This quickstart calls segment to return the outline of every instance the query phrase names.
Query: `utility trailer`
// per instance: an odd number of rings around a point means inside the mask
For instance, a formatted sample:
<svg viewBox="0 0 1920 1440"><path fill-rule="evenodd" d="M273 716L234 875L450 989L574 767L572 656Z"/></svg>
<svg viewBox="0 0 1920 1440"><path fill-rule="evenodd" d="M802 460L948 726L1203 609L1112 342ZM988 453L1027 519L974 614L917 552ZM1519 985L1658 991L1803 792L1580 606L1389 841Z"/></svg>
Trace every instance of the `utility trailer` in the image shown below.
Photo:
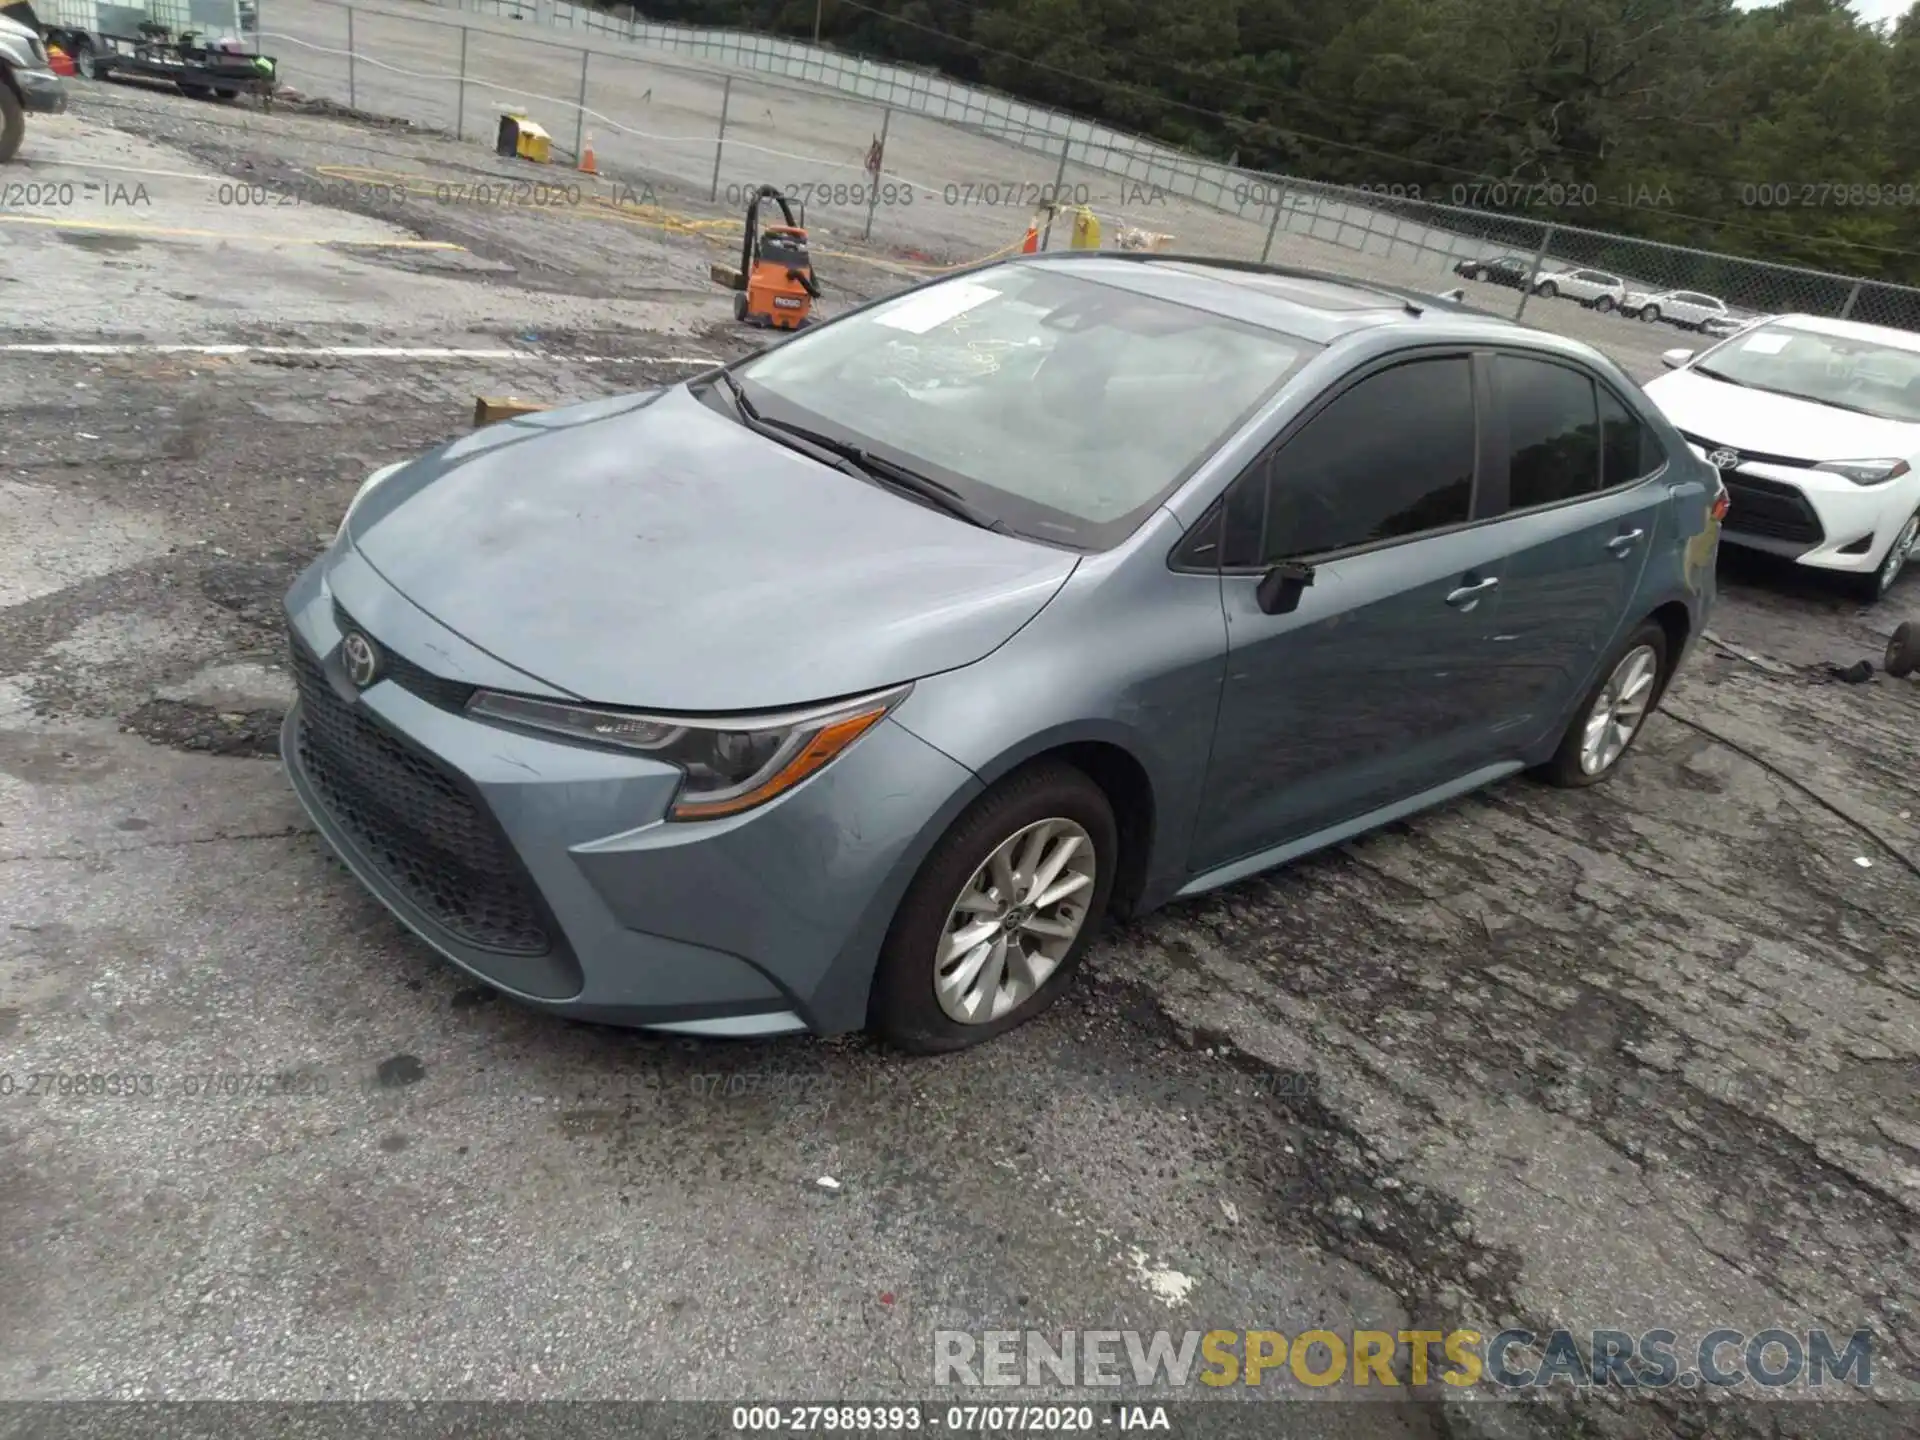
<svg viewBox="0 0 1920 1440"><path fill-rule="evenodd" d="M144 0L144 4L116 0L41 0L38 26L49 44L57 45L72 58L78 75L88 79L126 78L171 83L189 97L231 101L243 94L255 95L269 109L277 82L277 64L272 57L250 53L240 36L256 22L256 6L239 0ZM28 9L25 3L10 8Z"/></svg>

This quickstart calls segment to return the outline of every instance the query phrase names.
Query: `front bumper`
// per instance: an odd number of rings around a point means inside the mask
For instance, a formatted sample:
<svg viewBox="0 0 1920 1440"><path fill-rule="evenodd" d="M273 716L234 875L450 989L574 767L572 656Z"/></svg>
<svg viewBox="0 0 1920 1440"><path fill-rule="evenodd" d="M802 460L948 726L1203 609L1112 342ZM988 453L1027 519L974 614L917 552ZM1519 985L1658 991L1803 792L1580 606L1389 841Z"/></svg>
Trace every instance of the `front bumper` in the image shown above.
<svg viewBox="0 0 1920 1440"><path fill-rule="evenodd" d="M68 105L68 94L63 80L50 69L14 70L13 77L19 86L25 109L32 112L54 114L66 112Z"/></svg>
<svg viewBox="0 0 1920 1440"><path fill-rule="evenodd" d="M362 883L417 935L464 971L528 1004L578 1019L706 1034L837 1033L863 1027L873 965L900 894L945 821L979 790L969 771L888 720L822 772L762 809L715 822L665 822L679 773L653 760L509 730L459 713L464 683L504 684L496 664L403 601L346 546L312 565L288 595L287 610L299 698L283 726L282 753L296 794L318 830ZM357 693L338 663L342 621L348 616L399 661L388 677ZM544 690L522 676L522 692Z"/></svg>
<svg viewBox="0 0 1920 1440"><path fill-rule="evenodd" d="M1920 504L1920 471L1884 485L1859 486L1844 477L1797 466L1748 461L1722 477L1729 491L1730 507L1723 529L1723 543L1781 556L1807 566L1847 573L1870 573L1878 567L1903 526ZM1703 447L1690 441L1695 453L1705 458Z"/></svg>

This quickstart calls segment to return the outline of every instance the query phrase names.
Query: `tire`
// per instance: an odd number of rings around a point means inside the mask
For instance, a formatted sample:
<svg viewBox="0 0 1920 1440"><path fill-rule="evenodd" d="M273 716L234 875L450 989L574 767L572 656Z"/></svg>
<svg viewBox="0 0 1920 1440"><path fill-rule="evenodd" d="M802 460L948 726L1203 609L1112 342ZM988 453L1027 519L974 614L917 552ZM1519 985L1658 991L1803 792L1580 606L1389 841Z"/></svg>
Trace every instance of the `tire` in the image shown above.
<svg viewBox="0 0 1920 1440"><path fill-rule="evenodd" d="M1475 281L1484 281L1488 279L1488 272L1482 267L1475 267L1466 272L1469 279Z"/></svg>
<svg viewBox="0 0 1920 1440"><path fill-rule="evenodd" d="M1904 621L1896 626L1889 640L1884 659L1884 668L1889 675L1902 679L1920 668L1920 628L1911 621Z"/></svg>
<svg viewBox="0 0 1920 1440"><path fill-rule="evenodd" d="M888 1043L914 1054L946 1053L977 1045L1025 1023L1049 1007L1066 988L1106 913L1119 852L1117 827L1105 792L1080 770L1060 762L1042 761L998 782L963 813L933 849L900 903L881 951L869 1007L869 1025ZM1036 834L1041 838L1040 869L1069 841L1066 873L1091 865L1091 883L1030 918L1051 932L985 933L976 947L941 965L953 928L990 926L1001 917L990 894L996 851L1014 848L1007 869L1017 875L1016 892L1031 877L1018 874ZM1021 983L1035 972L1014 962L1013 947L1053 947L1037 986L1022 996ZM943 968L956 983L944 1002L937 988ZM949 1005L987 1017L969 1020L957 1019ZM991 989L980 980L990 972L995 976Z"/></svg>
<svg viewBox="0 0 1920 1440"><path fill-rule="evenodd" d="M736 321L744 323L747 317L747 298L744 293L736 292L733 301L733 313Z"/></svg>
<svg viewBox="0 0 1920 1440"><path fill-rule="evenodd" d="M214 97L219 103L232 103L237 99L239 92L237 88L223 86L215 88Z"/></svg>
<svg viewBox="0 0 1920 1440"><path fill-rule="evenodd" d="M187 97L198 100L206 100L211 98L213 94L212 87L195 83L177 82L179 90Z"/></svg>
<svg viewBox="0 0 1920 1440"><path fill-rule="evenodd" d="M1654 305L1648 305L1641 308L1637 313L1637 317L1644 323L1656 323L1660 318L1660 312L1658 307Z"/></svg>
<svg viewBox="0 0 1920 1440"><path fill-rule="evenodd" d="M1593 308L1602 313L1610 313L1617 308L1616 303L1611 295L1602 295L1593 302Z"/></svg>
<svg viewBox="0 0 1920 1440"><path fill-rule="evenodd" d="M1663 695L1671 661L1666 633L1656 621L1644 621L1613 651L1599 679L1583 698L1552 759L1536 771L1540 778L1560 788L1584 788L1598 783L1612 774L1644 730L1645 724ZM1615 748L1610 744L1598 745L1598 756L1587 746L1588 730L1622 679L1627 680L1640 701L1629 730Z"/></svg>
<svg viewBox="0 0 1920 1440"><path fill-rule="evenodd" d="M1876 604L1888 594L1920 546L1920 510L1903 525L1880 564L1872 573L1848 577L1849 587L1857 600L1869 605Z"/></svg>
<svg viewBox="0 0 1920 1440"><path fill-rule="evenodd" d="M1535 293L1542 298L1551 299L1558 295L1557 287L1552 281L1543 282L1537 286Z"/></svg>
<svg viewBox="0 0 1920 1440"><path fill-rule="evenodd" d="M14 93L9 80L0 77L0 163L11 161L17 153L24 138L25 126L25 112L20 100Z"/></svg>
<svg viewBox="0 0 1920 1440"><path fill-rule="evenodd" d="M96 82L102 78L93 49L90 43L83 38L76 42L76 47L73 57L77 77Z"/></svg>

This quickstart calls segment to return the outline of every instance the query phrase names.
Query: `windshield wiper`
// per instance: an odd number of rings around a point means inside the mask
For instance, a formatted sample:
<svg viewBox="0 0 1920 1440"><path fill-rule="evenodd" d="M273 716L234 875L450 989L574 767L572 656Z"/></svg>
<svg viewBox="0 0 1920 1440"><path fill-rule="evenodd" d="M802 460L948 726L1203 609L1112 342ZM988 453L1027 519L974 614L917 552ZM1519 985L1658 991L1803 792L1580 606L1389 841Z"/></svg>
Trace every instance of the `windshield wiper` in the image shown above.
<svg viewBox="0 0 1920 1440"><path fill-rule="evenodd" d="M1003 535L1012 533L1003 522L968 502L958 491L943 482L880 457L859 446L800 427L764 418L746 397L741 386L726 370L718 375L750 429L809 453L838 469L862 479L877 480L915 495L974 525Z"/></svg>
<svg viewBox="0 0 1920 1440"><path fill-rule="evenodd" d="M1715 379L1728 384L1744 388L1765 388L1757 386L1750 382L1734 378L1714 369L1696 363L1692 368L1693 373Z"/></svg>
<svg viewBox="0 0 1920 1440"><path fill-rule="evenodd" d="M1750 388L1766 393L1881 419L1891 418L1875 410L1823 397L1816 397L1733 378L1719 371L1696 365L1692 370L1697 374L1702 374L1728 384L1744 388Z"/></svg>

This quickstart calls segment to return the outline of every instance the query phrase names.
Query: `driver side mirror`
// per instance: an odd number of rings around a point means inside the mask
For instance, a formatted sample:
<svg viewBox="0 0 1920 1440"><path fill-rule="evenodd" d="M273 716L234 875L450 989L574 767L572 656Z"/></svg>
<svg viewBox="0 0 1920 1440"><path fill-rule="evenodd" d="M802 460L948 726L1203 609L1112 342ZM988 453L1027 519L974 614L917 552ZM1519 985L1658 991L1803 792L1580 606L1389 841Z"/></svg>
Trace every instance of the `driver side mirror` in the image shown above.
<svg viewBox="0 0 1920 1440"><path fill-rule="evenodd" d="M1272 615L1292 613L1298 606L1303 590L1314 583L1314 570L1312 566L1293 562L1284 562L1270 569L1257 586L1256 599L1263 614Z"/></svg>
<svg viewBox="0 0 1920 1440"><path fill-rule="evenodd" d="M1683 367L1692 357L1695 352L1691 349L1685 348L1676 348L1664 352L1661 359L1667 369L1678 369Z"/></svg>

